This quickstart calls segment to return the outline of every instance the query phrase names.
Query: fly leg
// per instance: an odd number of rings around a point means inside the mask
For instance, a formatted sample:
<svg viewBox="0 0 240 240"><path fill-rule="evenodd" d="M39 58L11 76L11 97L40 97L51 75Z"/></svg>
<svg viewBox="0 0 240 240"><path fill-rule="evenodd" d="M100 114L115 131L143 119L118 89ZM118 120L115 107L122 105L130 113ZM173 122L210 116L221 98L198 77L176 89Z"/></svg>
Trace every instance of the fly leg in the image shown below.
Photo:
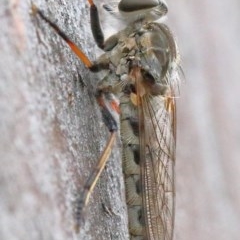
<svg viewBox="0 0 240 240"><path fill-rule="evenodd" d="M118 129L117 118L119 115L119 105L117 100L116 100L109 87L99 87L96 95L97 101L101 110L104 122L110 132L110 137L102 154L99 160L97 165L87 180L83 190L79 197L76 201L75 212L75 231L79 233L80 225L83 219L83 213L89 201L90 196L104 168L109 157L116 137L116 133ZM75 43L71 41L69 37L54 23L50 19L46 17L42 11L32 4L32 12L48 23L56 32L68 45L72 50L80 59L85 65L88 69L95 72L100 70L109 68L109 60L107 56L103 54L96 62L92 62ZM97 31L101 30L100 24L98 18L98 13L96 18L94 17L94 13L97 9L91 0L89 0L92 9L91 20L94 29L93 32L97 29ZM102 34L92 33L96 36ZM102 39L104 39L103 34L102 35Z"/></svg>
<svg viewBox="0 0 240 240"><path fill-rule="evenodd" d="M83 213L89 201L89 199L104 168L109 157L111 153L111 150L113 146L116 137L116 133L114 130L111 134L106 146L104 150L101 155L97 165L93 171L90 175L85 184L84 188L82 192L79 196L79 199L76 200L75 213L74 211L75 217L75 222L74 229L76 233L79 233L80 229L80 225L82 224L83 220Z"/></svg>
<svg viewBox="0 0 240 240"><path fill-rule="evenodd" d="M37 15L51 26L55 31L68 45L71 49L80 59L89 70L95 72L99 71L103 69L108 69L109 65L108 59L103 58L93 62L89 60L89 59L79 47L72 41L71 40L59 27L46 16L45 15L36 5L32 4L32 13L33 15Z"/></svg>
<svg viewBox="0 0 240 240"><path fill-rule="evenodd" d="M97 44L99 48L104 49L104 35L102 31L99 19L98 9L97 8L93 1L94 0L88 0L88 1L90 5L90 12L91 26L92 32L94 39Z"/></svg>
<svg viewBox="0 0 240 240"><path fill-rule="evenodd" d="M104 150L100 157L97 165L88 178L85 185L83 190L76 202L75 211L75 223L74 230L78 233L80 229L80 225L82 224L83 220L83 213L89 201L89 199L104 168L109 158L114 142L116 138L116 133L118 129L117 118L120 112L119 108L119 104L116 100L113 94L109 92L108 87L103 89L98 89L96 95L97 101L101 110L103 120L108 129L110 133L110 137Z"/></svg>
<svg viewBox="0 0 240 240"><path fill-rule="evenodd" d="M93 1L94 0L88 0L88 1L90 5L90 17L92 33L95 41L97 43L98 47L105 51L109 51L117 44L118 40L118 34L116 34L112 36L105 41L101 26L99 19L98 9L97 8Z"/></svg>

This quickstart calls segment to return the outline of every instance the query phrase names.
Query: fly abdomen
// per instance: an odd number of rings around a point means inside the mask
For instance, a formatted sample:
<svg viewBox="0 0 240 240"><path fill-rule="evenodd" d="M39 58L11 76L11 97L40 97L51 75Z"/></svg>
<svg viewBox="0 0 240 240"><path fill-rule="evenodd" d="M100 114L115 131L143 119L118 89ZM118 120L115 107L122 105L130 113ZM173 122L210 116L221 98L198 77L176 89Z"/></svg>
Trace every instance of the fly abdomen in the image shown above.
<svg viewBox="0 0 240 240"><path fill-rule="evenodd" d="M144 230L144 225L142 193L141 175L140 166L140 157L139 134L139 124L137 116L137 112L135 108L131 103L129 98L129 104L121 104L121 134L123 145L123 170L125 181L125 185L126 201L128 209L129 230L130 238L132 240L143 240Z"/></svg>

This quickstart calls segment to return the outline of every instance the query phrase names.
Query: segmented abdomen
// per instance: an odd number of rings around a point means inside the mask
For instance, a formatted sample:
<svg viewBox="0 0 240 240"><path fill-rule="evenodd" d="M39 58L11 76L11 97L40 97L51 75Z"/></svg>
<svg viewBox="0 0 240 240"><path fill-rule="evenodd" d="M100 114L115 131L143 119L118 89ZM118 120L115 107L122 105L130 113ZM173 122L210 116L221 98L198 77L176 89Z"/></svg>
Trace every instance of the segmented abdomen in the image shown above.
<svg viewBox="0 0 240 240"><path fill-rule="evenodd" d="M136 107L131 103L130 98L126 97L120 100L121 116L121 133L123 148L123 170L125 181L126 198L128 210L129 220L129 230L132 240L134 236L139 236L139 238L135 238L140 240L143 233L143 227L144 223L142 217L142 211L143 207L141 190L140 169L140 150L138 134L138 127L137 114Z"/></svg>

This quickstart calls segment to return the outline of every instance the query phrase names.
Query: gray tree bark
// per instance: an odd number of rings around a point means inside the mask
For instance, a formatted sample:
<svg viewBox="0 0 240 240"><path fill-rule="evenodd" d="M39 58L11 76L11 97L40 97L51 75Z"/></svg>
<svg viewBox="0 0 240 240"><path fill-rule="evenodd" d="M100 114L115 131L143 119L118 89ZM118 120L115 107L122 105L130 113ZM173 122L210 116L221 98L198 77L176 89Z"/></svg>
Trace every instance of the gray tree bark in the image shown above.
<svg viewBox="0 0 240 240"><path fill-rule="evenodd" d="M90 200L89 206L85 215L85 223L82 227L80 234L76 235L72 230L74 202L90 173L97 161L109 135L107 130L103 124L94 96L94 89L98 76L90 73L76 57L62 40L43 20L30 15L30 1L0 1L1 34L0 39L1 48L0 53L0 99L1 120L0 131L1 135L0 146L1 161L0 176L1 189L0 206L1 211L0 220L0 240L29 239L65 239L126 239L127 229L123 190L123 182L121 172L121 161L119 148L117 144L104 172ZM60 28L78 44L91 59L95 58L94 54L96 47L89 29L89 11L87 1L53 1L35 0L35 4L44 11L47 16L58 24Z"/></svg>
<svg viewBox="0 0 240 240"><path fill-rule="evenodd" d="M0 239L5 240L94 239L127 239L127 221L124 199L119 140L91 198L81 233L77 236L72 230L74 201L96 163L108 137L108 132L101 120L101 116L94 98L94 90L98 76L90 73L69 49L63 41L43 21L30 15L30 1L10 0L0 0L0 7L0 135L0 195ZM169 1L169 25L177 37L181 52L186 80L181 87L181 97L178 101L178 134L176 171L177 181L177 192L175 240L208 240L212 239L225 240L239 240L240 202L239 180L240 164L239 91L240 87L239 60L240 56L239 43L239 14L240 4L238 0L220 1L216 0L188 1ZM87 1L71 1L37 0L33 2L38 6L66 32L84 51L91 59L95 58L96 47L89 29L89 11Z"/></svg>

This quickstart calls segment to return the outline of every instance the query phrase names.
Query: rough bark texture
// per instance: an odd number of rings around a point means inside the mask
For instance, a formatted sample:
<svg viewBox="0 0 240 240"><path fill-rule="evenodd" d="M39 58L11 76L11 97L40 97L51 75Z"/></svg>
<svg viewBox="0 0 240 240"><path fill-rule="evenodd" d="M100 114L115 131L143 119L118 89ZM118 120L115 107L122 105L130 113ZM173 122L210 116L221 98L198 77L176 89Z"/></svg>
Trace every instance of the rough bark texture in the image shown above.
<svg viewBox="0 0 240 240"><path fill-rule="evenodd" d="M66 45L44 21L29 14L30 8L30 1L14 1L0 1L1 34L0 39L0 76L1 142L0 147L1 159L0 178L1 188L0 207L1 211L0 222L0 240L27 239L126 239L126 222L121 174L121 162L117 145L91 199L85 218L85 223L79 235L75 235L72 230L74 201L81 188L95 165L109 135L101 120L101 116L94 97L94 87L98 77L90 73L72 53ZM96 48L90 31L89 20L89 11L87 1L46 1L40 0L34 2L69 35L85 52L93 60ZM108 208L109 212L103 210Z"/></svg>
<svg viewBox="0 0 240 240"><path fill-rule="evenodd" d="M92 197L85 217L86 221L80 235L73 234L72 228L74 199L95 165L108 136L94 98L94 87L98 76L91 74L71 52L63 41L41 20L30 15L30 1L10 0L0 0L1 33L0 38L0 159L1 163L0 174L0 240L98 239L127 239L126 219L121 171L120 150L118 143ZM177 37L181 51L186 79L181 88L181 97L178 104L177 197L175 240L184 240L239 239L240 207L239 174L240 170L239 157L240 153L239 106L239 61L240 56L239 43L239 14L240 4L238 0L222 1L215 0L189 1L169 1L169 24ZM96 47L90 31L88 1L53 1L37 0L33 1L70 36L85 52L91 59L95 58Z"/></svg>

